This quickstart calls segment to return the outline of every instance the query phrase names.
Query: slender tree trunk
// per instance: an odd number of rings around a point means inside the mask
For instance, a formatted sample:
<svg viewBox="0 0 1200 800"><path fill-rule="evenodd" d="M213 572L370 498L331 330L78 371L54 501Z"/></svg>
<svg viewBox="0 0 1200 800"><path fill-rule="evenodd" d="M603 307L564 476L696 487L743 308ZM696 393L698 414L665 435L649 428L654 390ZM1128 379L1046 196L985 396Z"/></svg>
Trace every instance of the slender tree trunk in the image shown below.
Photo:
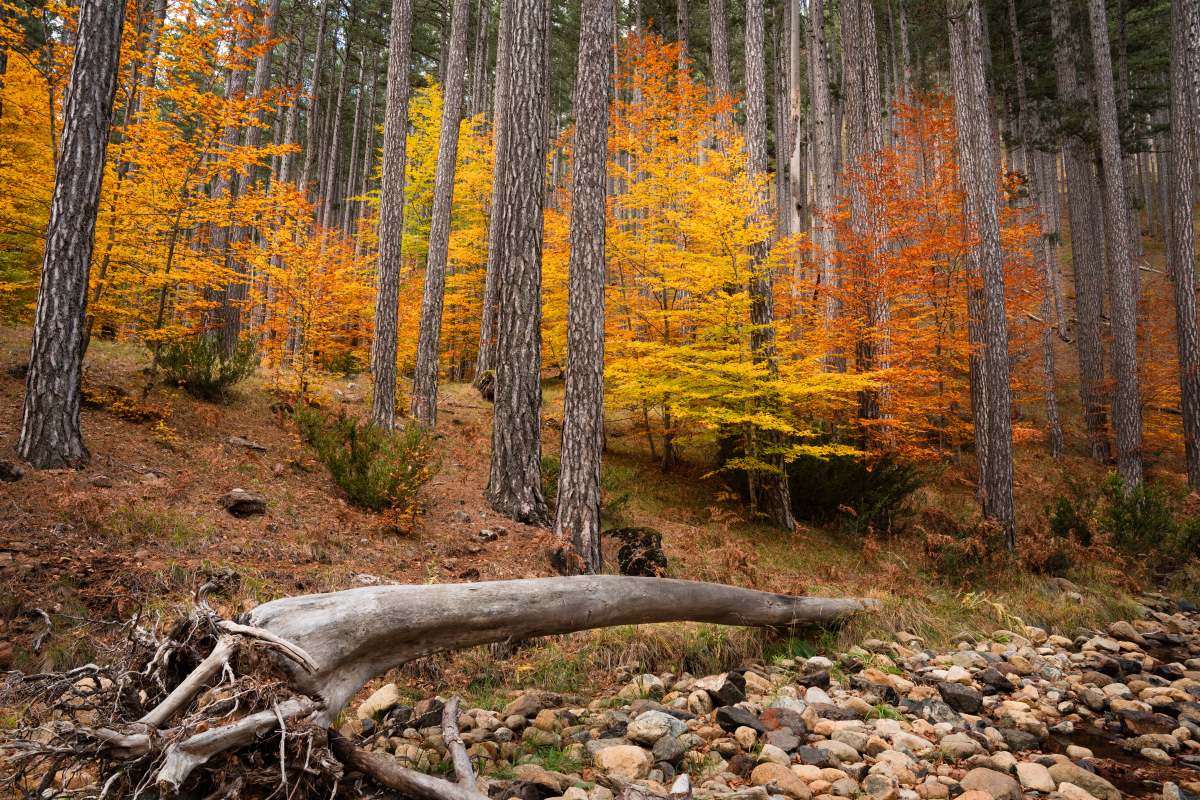
<svg viewBox="0 0 1200 800"><path fill-rule="evenodd" d="M301 191L307 195L311 190L318 152L318 137L320 101L320 85L322 65L324 56L329 0L321 0L318 15L318 23L311 80L303 167L299 178Z"/></svg>
<svg viewBox="0 0 1200 800"><path fill-rule="evenodd" d="M728 11L727 0L709 0L710 41L713 84L717 94L722 97L732 96L732 85L729 58L728 23L727 17Z"/></svg>
<svg viewBox="0 0 1200 800"><path fill-rule="evenodd" d="M1176 329L1185 449L1189 485L1194 489L1200 487L1200 333L1197 328L1196 285L1196 247L1193 216L1196 200L1192 179L1194 153L1190 134L1196 120L1195 109L1189 107L1187 56L1187 16L1184 6L1195 0L1172 0L1171 8L1170 87L1171 118L1168 168L1171 199L1169 206L1172 222L1168 253L1175 298Z"/></svg>
<svg viewBox="0 0 1200 800"><path fill-rule="evenodd" d="M680 43L679 64L679 69L686 69L689 59L689 17L688 0L676 0L676 39Z"/></svg>
<svg viewBox="0 0 1200 800"><path fill-rule="evenodd" d="M601 457L604 441L603 416L604 314L608 107L612 73L608 66L613 26L609 0L582 0L574 110L575 130L569 264L568 349L555 528L557 537L569 538L585 572L598 573L601 568Z"/></svg>
<svg viewBox="0 0 1200 800"><path fill-rule="evenodd" d="M809 0L808 40L810 53L809 64L809 81L814 151L813 156L814 172L813 239L818 265L818 290L825 297L820 307L827 327L838 314L837 298L831 290L834 280L834 232L832 216L834 209L834 137L836 133L833 122L824 29L824 0Z"/></svg>
<svg viewBox="0 0 1200 800"><path fill-rule="evenodd" d="M454 0L452 12L449 49L433 200L426 272L411 402L411 414L430 428L436 427L441 327L459 132L463 99L467 33L469 26L469 0Z"/></svg>
<svg viewBox="0 0 1200 800"><path fill-rule="evenodd" d="M412 0L393 0L389 39L389 54L384 128L383 169L380 195L378 282L375 315L375 336L372 349L373 389L372 422L385 429L395 427L396 371L398 303L404 216L406 141L408 121L409 87L408 71L411 48L413 9Z"/></svg>
<svg viewBox="0 0 1200 800"><path fill-rule="evenodd" d="M347 163L347 171L340 227L345 234L349 234L352 214L354 203L351 198L356 195L358 158L358 152L361 129L363 123L362 116L366 86L364 82L365 76L366 53L365 48L360 53L359 75L356 83L357 91L355 96L353 124L350 142L350 151Z"/></svg>
<svg viewBox="0 0 1200 800"><path fill-rule="evenodd" d="M89 270L111 121L126 4L103 0L80 0L75 51L63 112L62 145L51 202L17 450L19 456L38 469L82 466L90 458L80 431L80 395Z"/></svg>
<svg viewBox="0 0 1200 800"><path fill-rule="evenodd" d="M788 169L790 201L789 208L789 229L792 234L808 230L808 207L807 142L802 93L802 66L804 57L802 25L799 0L790 0L787 4L789 33L788 64L788 113L791 144ZM796 261L794 278L798 281L801 258Z"/></svg>
<svg viewBox="0 0 1200 800"><path fill-rule="evenodd" d="M490 0L477 0L476 7L476 24L472 60L472 76L470 88L470 116L475 116L484 112L484 78L486 71L488 31L490 26L490 13L491 5Z"/></svg>
<svg viewBox="0 0 1200 800"><path fill-rule="evenodd" d="M372 172L376 151L375 117L377 104L379 63L377 56L373 61L370 89L370 98L367 104L367 117L364 135L362 162L359 172L359 179L356 195L365 196L369 189L372 178ZM365 230L362 222L366 201L360 201L355 204L355 228L356 254L360 254Z"/></svg>
<svg viewBox="0 0 1200 800"><path fill-rule="evenodd" d="M1118 471L1128 488L1136 487L1142 480L1142 416L1137 361L1137 278L1130 254L1128 224L1129 219L1118 132L1106 7L1104 0L1088 0L1101 152L1111 281L1113 344L1113 423L1116 435Z"/></svg>
<svg viewBox="0 0 1200 800"><path fill-rule="evenodd" d="M501 286L498 274L503 241L498 221L498 211L503 194L506 171L499 155L506 145L509 79L512 0L501 0L498 27L493 116L493 148L495 152L488 236L488 253L485 274L484 294L481 312L481 330L475 374L475 385L482 387L486 380L494 377L496 362L496 348L498 305Z"/></svg>
<svg viewBox="0 0 1200 800"><path fill-rule="evenodd" d="M980 280L983 297L982 337L984 346L982 378L986 383L985 401L987 408L984 423L988 427L986 483L983 490L983 513L1003 526L1009 550L1015 549L1015 520L1013 497L1011 406L1009 375L1008 332L999 221L998 148L992 130L983 53L983 35L979 0L949 0L948 9L952 80L954 89L960 175L964 190L964 209L967 222L979 239L968 254L968 272ZM976 420L977 431L981 420Z"/></svg>
<svg viewBox="0 0 1200 800"><path fill-rule="evenodd" d="M541 308L540 297L546 136L546 72L548 9L546 0L510 0L508 53L506 59L506 111L501 113L502 146L495 156L503 171L502 188L492 221L501 230L497 277L499 281L493 435L487 498L494 509L518 521L539 524L547 522L547 509L541 486Z"/></svg>
<svg viewBox="0 0 1200 800"><path fill-rule="evenodd" d="M349 62L350 50L348 43L344 51L344 62L341 67L335 103L331 106L332 123L328 143L328 154L326 160L326 174L321 183L321 190L323 194L323 210L321 216L321 226L328 230L334 223L338 184L337 177L341 147L341 113L346 88L347 76L350 66Z"/></svg>
<svg viewBox="0 0 1200 800"><path fill-rule="evenodd" d="M765 173L767 165L766 95L765 76L765 14L763 0L748 0L745 36L747 173L752 177ZM776 358L773 292L773 276L767 260L769 243L765 240L751 246L751 261L749 287L751 302L751 349L755 362L765 366L767 378L772 381L778 379L778 367ZM753 504L772 524L785 530L792 530L795 525L784 460L780 452L784 443L770 431L758 430L755 437L761 442L762 452L753 454L769 465L770 470L757 479L752 478L752 484L757 490L757 496L752 498ZM759 198L759 213L764 213L765 198ZM763 401L772 406L777 405L777 397Z"/></svg>
<svg viewBox="0 0 1200 800"><path fill-rule="evenodd" d="M1098 195L1091 148L1078 134L1071 134L1063 146L1076 303L1077 329L1076 334L1080 379L1080 392L1091 457L1102 464L1109 458L1102 327L1104 254L1102 240L1092 234ZM1060 100L1070 106L1080 106L1088 101L1077 76L1078 43L1070 22L1066 0L1051 0L1051 10L1057 90Z"/></svg>
<svg viewBox="0 0 1200 800"><path fill-rule="evenodd" d="M297 144L300 107L299 97L293 99L287 111L284 138L285 144L293 145ZM290 152L281 156L278 179L281 184L286 184L292 182L292 167L297 154ZM302 75L305 57L305 42L304 35L299 35L296 41L298 51L297 72L296 70L297 84Z"/></svg>

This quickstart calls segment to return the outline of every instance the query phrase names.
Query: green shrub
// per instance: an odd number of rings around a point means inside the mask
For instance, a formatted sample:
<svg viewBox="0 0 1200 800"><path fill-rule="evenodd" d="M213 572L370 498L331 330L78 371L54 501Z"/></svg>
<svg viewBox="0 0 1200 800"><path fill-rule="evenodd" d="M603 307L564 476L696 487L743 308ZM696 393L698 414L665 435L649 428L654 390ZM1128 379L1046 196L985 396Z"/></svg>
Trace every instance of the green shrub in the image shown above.
<svg viewBox="0 0 1200 800"><path fill-rule="evenodd" d="M227 358L217 337L203 334L167 343L159 353L159 362L168 380L182 387L190 394L206 401L220 402L227 401L231 387L252 374L257 366L257 356L253 341L247 339L241 342L233 354Z"/></svg>
<svg viewBox="0 0 1200 800"><path fill-rule="evenodd" d="M910 495L923 484L923 479L916 469L887 455L874 459L852 456L836 456L824 457L801 455L786 466L795 517L802 521L820 523L840 520L847 529L856 534L864 534L870 531L888 534L899 532L911 512L906 502Z"/></svg>
<svg viewBox="0 0 1200 800"><path fill-rule="evenodd" d="M424 427L414 424L398 431L386 431L369 422L360 422L343 414L333 417L312 408L303 408L295 416L303 440L312 447L320 461L325 464L334 480L354 505L374 511L392 508L407 512L414 510L418 490L431 476L434 470L434 460L430 437Z"/></svg>
<svg viewBox="0 0 1200 800"><path fill-rule="evenodd" d="M634 472L631 468L601 463L601 511L602 521L607 524L619 519L621 513L630 500L633 492L628 488L634 477ZM551 509L555 507L561 470L561 463L558 456L544 454L541 461L541 469L543 492L547 504Z"/></svg>
<svg viewBox="0 0 1200 800"><path fill-rule="evenodd" d="M1171 545L1178 534L1178 526L1174 518L1171 499L1163 489L1145 482L1129 490L1118 475L1111 474L1102 489L1106 504L1100 523L1104 531L1111 537L1113 545L1126 553L1145 554L1154 551L1162 553Z"/></svg>
<svg viewBox="0 0 1200 800"><path fill-rule="evenodd" d="M541 471L543 491L543 495L549 508L553 509L556 504L558 487L561 469L561 463L558 456L548 455L543 455L541 461Z"/></svg>

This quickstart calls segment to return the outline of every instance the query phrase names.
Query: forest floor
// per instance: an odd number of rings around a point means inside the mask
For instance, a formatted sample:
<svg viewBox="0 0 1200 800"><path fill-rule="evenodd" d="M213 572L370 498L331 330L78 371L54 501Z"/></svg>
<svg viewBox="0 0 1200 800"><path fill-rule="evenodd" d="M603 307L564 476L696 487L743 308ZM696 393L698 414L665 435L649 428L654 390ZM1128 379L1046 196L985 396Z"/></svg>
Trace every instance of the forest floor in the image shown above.
<svg viewBox="0 0 1200 800"><path fill-rule="evenodd" d="M247 380L227 406L200 402L173 388L156 388L141 400L146 352L132 345L95 342L88 356L83 427L92 462L80 471L32 471L0 490L0 669L59 669L98 659L119 640L121 623L136 614L170 620L208 575L226 569L240 576L240 589L217 610L231 615L281 595L327 591L380 582L428 583L550 576L551 533L499 517L485 504L491 407L467 384L446 385L439 405L438 471L422 492L420 513L411 518L367 513L347 505L325 469L300 442L293 423L261 377ZM905 629L936 643L1021 622L1070 635L1077 627L1130 618L1143 585L1119 563L1079 562L1065 581L1006 566L988 577L983 588L937 574L925 552L920 513L908 534L881 542L851 537L838 529L804 528L787 535L748 520L729 491L696 462L665 475L649 457L644 438L628 420L612 419L607 460L613 491L626 497L617 522L660 530L673 577L718 581L779 592L880 598L884 611L808 640L776 640L761 632L702 625L641 626L547 639L501 660L482 650L429 660L405 674L414 697L449 685L473 698L526 686L566 692L585 686L613 685L632 670L716 672L767 652L821 652ZM1020 447L1016 479L1029 542L1045 535L1044 512L1066 477L1100 483L1104 471L1079 456L1055 463L1034 444ZM0 327L0 460L15 460L28 332ZM915 503L944 517L969 519L975 509L969 465L943 467L917 494ZM326 405L361 416L367 412L369 383L361 376L330 381L319 389ZM258 492L268 498L267 514L240 520L225 512L219 498L236 487ZM557 452L562 385L549 381L544 412L546 453ZM46 610L54 632L37 654L30 644L46 627L32 609ZM1194 600L1200 579L1163 588ZM261 450L230 442L231 436L255 442Z"/></svg>

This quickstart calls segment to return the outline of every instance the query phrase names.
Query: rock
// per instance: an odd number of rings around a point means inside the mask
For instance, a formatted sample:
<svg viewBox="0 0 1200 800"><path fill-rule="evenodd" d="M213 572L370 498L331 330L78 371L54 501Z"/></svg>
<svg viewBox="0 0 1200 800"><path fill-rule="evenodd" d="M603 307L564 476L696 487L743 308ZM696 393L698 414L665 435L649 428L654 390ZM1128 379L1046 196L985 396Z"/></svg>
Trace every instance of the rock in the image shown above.
<svg viewBox="0 0 1200 800"><path fill-rule="evenodd" d="M548 790L556 795L570 785L568 778L560 773L553 772L535 764L520 764L513 769L514 776L518 780L536 784Z"/></svg>
<svg viewBox="0 0 1200 800"><path fill-rule="evenodd" d="M833 796L838 797L852 798L857 796L860 792L860 787L857 781L849 777L837 779L832 784L829 791Z"/></svg>
<svg viewBox="0 0 1200 800"><path fill-rule="evenodd" d="M1066 756L1073 761L1088 759L1093 758L1093 753L1091 749L1073 744L1066 747Z"/></svg>
<svg viewBox="0 0 1200 800"><path fill-rule="evenodd" d="M985 792L996 800L1024 800L1020 785L1011 777L995 770L984 768L975 768L968 772L960 782L961 786L965 789Z"/></svg>
<svg viewBox="0 0 1200 800"><path fill-rule="evenodd" d="M828 669L816 669L799 677L795 681L797 685L809 688L818 688L823 690L829 688L831 681ZM811 658L809 664L811 665L813 660Z"/></svg>
<svg viewBox="0 0 1200 800"><path fill-rule="evenodd" d="M532 723L533 727L549 732L555 732L559 727L559 722L557 714L551 709L546 708L538 712Z"/></svg>
<svg viewBox="0 0 1200 800"><path fill-rule="evenodd" d="M718 725L727 732L732 733L739 727L743 726L751 728L758 734L767 732L765 728L753 713L739 706L724 706L716 710L715 718Z"/></svg>
<svg viewBox="0 0 1200 800"><path fill-rule="evenodd" d="M975 790L969 790L963 792L958 796L957 800L992 800L991 795L986 792Z"/></svg>
<svg viewBox="0 0 1200 800"><path fill-rule="evenodd" d="M20 480L24 477L25 469L15 462L5 460L0 462L0 482L16 482Z"/></svg>
<svg viewBox="0 0 1200 800"><path fill-rule="evenodd" d="M618 696L624 699L661 698L665 692L665 687L661 679L652 674L642 674L635 677L624 687L618 692Z"/></svg>
<svg viewBox="0 0 1200 800"><path fill-rule="evenodd" d="M797 749L796 754L802 764L815 766L821 768L832 767L834 762L833 757L826 750L811 746L802 746Z"/></svg>
<svg viewBox="0 0 1200 800"><path fill-rule="evenodd" d="M1086 790L1074 784L1067 782L1062 782L1058 788L1058 794L1065 800L1097 800L1097 798Z"/></svg>
<svg viewBox="0 0 1200 800"><path fill-rule="evenodd" d="M854 749L857 753L861 753L865 752L870 736L862 731L846 728L836 730L832 735L831 740L843 743Z"/></svg>
<svg viewBox="0 0 1200 800"><path fill-rule="evenodd" d="M440 725L445 702L438 697L423 699L414 705L412 718L409 724L416 729Z"/></svg>
<svg viewBox="0 0 1200 800"><path fill-rule="evenodd" d="M747 751L753 748L757 741L757 732L752 728L748 726L738 726L733 733L733 738L742 749Z"/></svg>
<svg viewBox="0 0 1200 800"><path fill-rule="evenodd" d="M1108 631L1110 635L1117 639L1132 642L1142 646L1147 644L1145 639L1128 621L1120 621L1112 623L1108 627Z"/></svg>
<svg viewBox="0 0 1200 800"><path fill-rule="evenodd" d="M244 490L240 488L235 488L221 498L221 503L227 512L236 517L241 518L265 514L267 509L266 499L260 494Z"/></svg>
<svg viewBox="0 0 1200 800"><path fill-rule="evenodd" d="M825 690L818 686L811 686L806 690L804 699L810 706L815 705L833 705L833 701Z"/></svg>
<svg viewBox="0 0 1200 800"><path fill-rule="evenodd" d="M1141 748L1139 752L1142 757L1156 764L1170 766L1173 762L1171 756L1163 749L1152 747Z"/></svg>
<svg viewBox="0 0 1200 800"><path fill-rule="evenodd" d="M530 718L536 716L541 710L557 706L562 702L560 697L550 693L535 691L530 691L524 693L506 705L500 715L506 720L506 726L513 727L507 723L508 717Z"/></svg>
<svg viewBox="0 0 1200 800"><path fill-rule="evenodd" d="M785 766L790 765L790 757L781 749L774 745L768 743L763 746L758 758L759 762L771 762L781 764Z"/></svg>
<svg viewBox="0 0 1200 800"><path fill-rule="evenodd" d="M388 683L377 690L364 701L358 708L355 716L360 720L368 719L383 715L401 703L401 697L396 683Z"/></svg>
<svg viewBox="0 0 1200 800"><path fill-rule="evenodd" d="M666 574L668 563L665 553L662 548L662 534L657 530L646 527L614 528L603 532L603 536L616 540L619 544L617 559L620 574L633 576L660 577Z"/></svg>
<svg viewBox="0 0 1200 800"><path fill-rule="evenodd" d="M736 673L724 673L719 675L708 676L698 679L694 684L693 689L707 692L715 702L725 706L732 706L745 700L745 685L744 678Z"/></svg>
<svg viewBox="0 0 1200 800"><path fill-rule="evenodd" d="M1049 767L1049 771L1052 776L1060 785L1060 792L1062 783L1069 783L1081 788L1100 800L1121 800L1121 793L1109 782L1103 778L1071 762L1060 762Z"/></svg>
<svg viewBox="0 0 1200 800"><path fill-rule="evenodd" d="M783 728L785 729L771 730L767 732L766 737L768 742L784 751L789 753L793 752L800 746L801 740L798 736L791 732L791 728Z"/></svg>
<svg viewBox="0 0 1200 800"><path fill-rule="evenodd" d="M956 711L976 715L982 710L983 702L983 696L978 690L970 686L955 682L944 681L937 684L937 688L943 699L948 706Z"/></svg>
<svg viewBox="0 0 1200 800"><path fill-rule="evenodd" d="M629 724L627 728L626 737L637 743L648 745L652 745L664 736L676 737L685 732L687 728L684 722L666 713L652 709L641 714Z"/></svg>
<svg viewBox="0 0 1200 800"><path fill-rule="evenodd" d="M972 682L971 674L962 666L955 664L947 672L945 678L945 682L968 685Z"/></svg>
<svg viewBox="0 0 1200 800"><path fill-rule="evenodd" d="M655 762L662 762L675 763L689 750L688 743L682 736L666 735L655 741L652 750Z"/></svg>
<svg viewBox="0 0 1200 800"><path fill-rule="evenodd" d="M829 740L816 742L814 746L817 748L825 751L831 755L835 764L847 763L851 763L860 759L860 754L855 748L841 741Z"/></svg>
<svg viewBox="0 0 1200 800"><path fill-rule="evenodd" d="M975 675L978 681L1001 692L1012 692L1016 688L1009 679L993 667L988 667Z"/></svg>
<svg viewBox="0 0 1200 800"><path fill-rule="evenodd" d="M943 737L939 745L942 752L952 759L961 760L983 752L982 746L972 738L962 733L955 733Z"/></svg>
<svg viewBox="0 0 1200 800"><path fill-rule="evenodd" d="M1001 728L999 731L1009 749L1015 752L1019 752L1038 749L1040 742L1037 736L1027 732L1013 728Z"/></svg>
<svg viewBox="0 0 1200 800"><path fill-rule="evenodd" d="M868 774L861 783L861 789L864 794L877 800L894 800L898 796L896 782L888 776L877 774Z"/></svg>
<svg viewBox="0 0 1200 800"><path fill-rule="evenodd" d="M1025 788L1047 793L1055 790L1056 784L1047 767L1035 762L1021 762L1016 765L1017 777L1021 785Z"/></svg>
<svg viewBox="0 0 1200 800"><path fill-rule="evenodd" d="M1176 720L1164 714L1131 709L1119 713L1123 727L1127 733L1136 736L1151 734L1164 734L1171 733L1177 726Z"/></svg>
<svg viewBox="0 0 1200 800"><path fill-rule="evenodd" d="M258 452L266 452L268 448L252 440L238 436L230 436L225 440L229 445L239 447Z"/></svg>
<svg viewBox="0 0 1200 800"><path fill-rule="evenodd" d="M800 712L792 709L773 706L765 709L759 716L759 721L767 731L773 731L782 728L789 728L793 733L800 734L808 732Z"/></svg>
<svg viewBox="0 0 1200 800"><path fill-rule="evenodd" d="M647 776L654 762L652 754L643 748L632 745L614 745L599 750L593 754L593 762L598 769L613 776L631 781L642 779Z"/></svg>
<svg viewBox="0 0 1200 800"><path fill-rule="evenodd" d="M706 715L712 711L714 707L713 700L707 691L695 690L688 695L687 702L687 708L689 712L699 716Z"/></svg>
<svg viewBox="0 0 1200 800"><path fill-rule="evenodd" d="M758 765L752 772L750 776L751 784L757 786L772 787L777 789L795 800L810 800L812 795L806 784L788 768L780 764L768 762Z"/></svg>

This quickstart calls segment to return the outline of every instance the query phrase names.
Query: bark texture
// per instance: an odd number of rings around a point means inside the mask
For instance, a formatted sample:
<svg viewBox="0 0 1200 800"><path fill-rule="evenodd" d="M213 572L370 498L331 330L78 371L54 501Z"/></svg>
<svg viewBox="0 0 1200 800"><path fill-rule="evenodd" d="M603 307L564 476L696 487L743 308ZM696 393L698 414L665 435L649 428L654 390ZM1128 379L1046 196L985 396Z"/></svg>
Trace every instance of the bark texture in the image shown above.
<svg viewBox="0 0 1200 800"><path fill-rule="evenodd" d="M453 0L450 41L439 142L423 298L412 391L411 412L414 417L431 428L436 427L440 350L440 340L459 133L464 91L469 4L468 0Z"/></svg>
<svg viewBox="0 0 1200 800"><path fill-rule="evenodd" d="M1189 485L1194 489L1200 486L1200 349L1200 333L1197 328L1196 285L1196 247L1193 217L1195 194L1191 178L1195 168L1191 132L1195 119L1194 108L1190 108L1187 41L1188 23L1185 5L1195 5L1194 0L1171 0L1172 45L1170 51L1170 101L1171 105L1170 148L1167 177L1170 187L1170 203L1167 210L1171 215L1168 255L1174 291L1181 402Z"/></svg>
<svg viewBox="0 0 1200 800"><path fill-rule="evenodd" d="M1093 54L1098 128L1103 171L1104 203L1111 285L1112 351L1114 385L1112 411L1116 443L1118 471L1127 487L1134 487L1142 482L1142 414L1137 363L1137 277L1130 253L1129 215L1123 175L1105 0L1087 0Z"/></svg>
<svg viewBox="0 0 1200 800"><path fill-rule="evenodd" d="M378 280L375 316L375 337L372 345L373 391L372 421L385 429L393 429L395 422L396 371L398 302L403 232L406 148L409 96L408 72L411 44L413 0L394 0L389 35L389 54L384 129L383 158L380 198Z"/></svg>
<svg viewBox="0 0 1200 800"><path fill-rule="evenodd" d="M837 300L828 289L835 279L833 258L835 242L831 215L834 209L834 134L828 64L826 57L824 22L824 0L809 0L808 40L809 58L809 80L813 142L813 171L814 193L812 216L813 239L818 263L818 283L824 293L824 302L820 305L827 323L837 316Z"/></svg>
<svg viewBox="0 0 1200 800"><path fill-rule="evenodd" d="M115 92L125 4L106 0L80 0L74 60L64 103L61 145L49 216L17 451L20 457L38 468L79 467L89 458L80 430L80 397L89 270Z"/></svg>
<svg viewBox="0 0 1200 800"><path fill-rule="evenodd" d="M303 166L299 178L299 187L304 194L309 192L316 164L318 149L319 98L321 74L325 45L329 0L321 0L318 15L318 22L310 87L310 94L306 125L306 136Z"/></svg>
<svg viewBox="0 0 1200 800"><path fill-rule="evenodd" d="M993 134L983 52L983 33L979 0L950 0L947 5L961 183L964 190L964 209L967 223L978 239L968 255L968 271L982 286L981 326L983 349L981 368L972 378L982 382L985 413L974 422L977 430L986 426L986 467L981 488L984 515L1003 525L1009 549L1015 548L1015 522L1013 496L1011 401L1009 377L1008 331L999 220L998 146Z"/></svg>
<svg viewBox="0 0 1200 800"><path fill-rule="evenodd" d="M712 79L718 96L727 97L732 94L732 85L729 58L728 24L727 15L728 11L727 0L709 0L709 12Z"/></svg>
<svg viewBox="0 0 1200 800"><path fill-rule="evenodd" d="M610 0L582 0L575 96L575 131L570 238L567 361L555 529L558 537L569 537L585 571L595 573L601 569L600 469L604 438L603 411L605 244L609 101L612 74L608 67L613 25Z"/></svg>
<svg viewBox="0 0 1200 800"><path fill-rule="evenodd" d="M492 508L518 521L540 524L549 521L541 481L541 384L541 275L546 137L540 133L546 130L546 69L548 10L547 0L510 0L506 114L500 127L507 130L495 159L502 169L502 191L491 223L498 226L500 251L497 257L496 362L492 448L487 496Z"/></svg>
<svg viewBox="0 0 1200 800"><path fill-rule="evenodd" d="M747 174L755 176L766 173L767 159L765 60L765 13L763 0L748 0L745 37L746 89L745 111L746 118ZM751 350L756 362L765 366L771 380L778 379L773 294L773 274L767 262L769 243L764 241L752 246L749 285L751 304ZM759 430L752 433L762 451L760 456L770 469L751 480L752 504L774 525L790 532L795 526L790 495L783 458L778 452L783 444L773 432ZM766 198L759 198L760 213L765 213Z"/></svg>

